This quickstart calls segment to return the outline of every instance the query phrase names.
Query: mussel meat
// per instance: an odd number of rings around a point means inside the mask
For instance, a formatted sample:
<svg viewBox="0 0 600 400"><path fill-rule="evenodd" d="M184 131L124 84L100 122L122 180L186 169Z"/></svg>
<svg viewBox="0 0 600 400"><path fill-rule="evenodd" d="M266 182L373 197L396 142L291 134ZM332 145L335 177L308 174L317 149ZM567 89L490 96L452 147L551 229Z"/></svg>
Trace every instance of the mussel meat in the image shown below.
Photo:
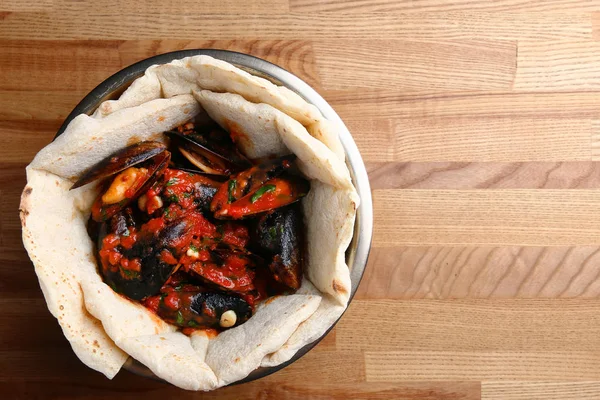
<svg viewBox="0 0 600 400"><path fill-rule="evenodd" d="M111 155L94 166L89 170L73 185L71 189L79 187L98 179L115 176L107 187L98 196L92 206L92 218L99 222L108 220L136 199L156 181L167 167L170 157L165 145L158 142L141 142L130 146Z"/></svg>
<svg viewBox="0 0 600 400"><path fill-rule="evenodd" d="M224 290L237 293L245 293L255 289L253 281L255 276L254 268L255 264L255 258L246 251L241 249L237 249L233 246L222 246L215 248L199 249L196 260L185 266L186 270L201 279L206 283Z"/></svg>
<svg viewBox="0 0 600 400"><path fill-rule="evenodd" d="M297 176L283 175L284 171L290 168L296 156L290 155L262 163L234 176L220 187L212 200L211 207L215 217L221 219L239 219L278 208L293 203L308 193L310 186L308 181Z"/></svg>
<svg viewBox="0 0 600 400"><path fill-rule="evenodd" d="M144 201L153 198L158 195L161 197L161 205L177 204L181 209L190 209L195 208L204 211L209 211L210 204L221 183L214 180L205 175L192 172L169 168L165 171L161 180L156 182L154 186L146 193L142 197L138 203L148 214L152 214L156 208L154 207L145 207Z"/></svg>
<svg viewBox="0 0 600 400"><path fill-rule="evenodd" d="M101 264L101 272L105 282L117 292L135 300L140 300L156 294L178 267L178 260L185 246L202 227L201 215L189 216L166 224L165 220L161 218L152 219L138 228L135 223L132 207L128 207L101 226L98 241L98 253Z"/></svg>

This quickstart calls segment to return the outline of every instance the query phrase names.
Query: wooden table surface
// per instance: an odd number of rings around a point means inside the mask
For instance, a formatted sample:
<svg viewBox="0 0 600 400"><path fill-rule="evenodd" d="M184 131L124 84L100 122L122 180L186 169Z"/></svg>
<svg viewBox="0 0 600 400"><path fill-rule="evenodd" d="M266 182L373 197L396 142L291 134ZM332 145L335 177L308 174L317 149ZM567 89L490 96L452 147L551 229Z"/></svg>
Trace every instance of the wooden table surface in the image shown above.
<svg viewBox="0 0 600 400"><path fill-rule="evenodd" d="M165 399L169 398L280 399L596 399L600 398L600 80L600 0L351 0L196 0L98 0L91 2L72 0L0 0L0 333L0 398ZM337 328L317 347L297 363L266 379L204 395L184 391L121 372L112 382L85 367L76 358L47 309L30 262L21 244L17 202L25 182L24 168L39 149L48 143L75 104L92 88L118 70L148 56L186 48L221 48L249 53L280 65L310 83L332 104L352 132L369 170L374 199L375 231L368 269L355 299Z"/></svg>

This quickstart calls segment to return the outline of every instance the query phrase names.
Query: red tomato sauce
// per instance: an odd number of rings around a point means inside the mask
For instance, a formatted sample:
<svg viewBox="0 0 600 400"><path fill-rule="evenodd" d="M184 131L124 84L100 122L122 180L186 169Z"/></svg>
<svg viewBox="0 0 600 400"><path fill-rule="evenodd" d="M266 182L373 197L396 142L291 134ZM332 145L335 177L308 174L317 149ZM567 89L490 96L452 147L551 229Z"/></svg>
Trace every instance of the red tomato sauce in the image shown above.
<svg viewBox="0 0 600 400"><path fill-rule="evenodd" d="M245 250L250 241L249 228L244 223L231 221L211 222L202 213L198 196L202 187L216 188L223 185L201 175L173 169L166 169L162 177L145 192L146 200L139 212L147 214L146 223L128 227L126 232L119 235L110 232L102 239L99 254L102 270L118 275L123 279L140 279L143 266L140 257L129 257L125 254L137 254L136 249L142 243L153 243L168 227L184 223L182 233L168 241L168 248L161 249L156 255L161 263L174 266L174 271L161 290L161 294L141 300L143 305L166 321L182 328L184 333L189 334L198 329L203 329L210 334L216 334L217 330L205 328L215 324L216 312L208 308L202 310L202 316L190 310L192 296L200 291L216 288L240 296L252 307L269 296L268 289L274 280L270 277L268 268L256 268L255 263ZM227 204L233 215L244 215L271 208L287 201L294 194L288 182L273 179L275 188L254 199L247 195L234 205ZM190 277L194 278L194 284L189 284ZM197 286L200 281L208 286ZM129 207L139 207L135 202Z"/></svg>

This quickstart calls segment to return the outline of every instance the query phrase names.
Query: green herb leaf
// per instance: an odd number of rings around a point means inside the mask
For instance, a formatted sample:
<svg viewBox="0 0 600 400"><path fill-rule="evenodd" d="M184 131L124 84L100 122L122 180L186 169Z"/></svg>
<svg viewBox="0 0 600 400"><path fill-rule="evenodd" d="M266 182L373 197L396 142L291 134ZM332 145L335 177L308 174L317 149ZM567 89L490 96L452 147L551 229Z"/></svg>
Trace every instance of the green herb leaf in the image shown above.
<svg viewBox="0 0 600 400"><path fill-rule="evenodd" d="M169 202L174 203L178 203L179 199L177 195L175 194L171 194L173 195L170 195L167 199Z"/></svg>
<svg viewBox="0 0 600 400"><path fill-rule="evenodd" d="M269 228L268 233L271 240L275 240L277 237L277 230L275 226L273 226Z"/></svg>
<svg viewBox="0 0 600 400"><path fill-rule="evenodd" d="M122 275L123 275L124 278L128 279L137 278L139 275L140 274L136 271L131 270L123 268L124 267L119 267Z"/></svg>
<svg viewBox="0 0 600 400"><path fill-rule="evenodd" d="M179 180L178 178L171 178L166 184L166 186L171 186L177 184Z"/></svg>
<svg viewBox="0 0 600 400"><path fill-rule="evenodd" d="M193 320L191 320L188 322L188 326L191 327L199 327L200 325Z"/></svg>
<svg viewBox="0 0 600 400"><path fill-rule="evenodd" d="M199 250L195 245L191 244L190 243L189 247L192 251L196 252L200 251Z"/></svg>
<svg viewBox="0 0 600 400"><path fill-rule="evenodd" d="M186 198L190 198L192 195L193 194L189 192L185 192L184 194L183 192L183 197Z"/></svg>
<svg viewBox="0 0 600 400"><path fill-rule="evenodd" d="M238 182L234 179L233 179L229 181L228 188L228 202L229 204L235 201L235 199L233 195L233 191L235 190L237 183Z"/></svg>
<svg viewBox="0 0 600 400"><path fill-rule="evenodd" d="M181 312L182 311L178 311L176 317L176 324L181 326L184 325L184 318Z"/></svg>
<svg viewBox="0 0 600 400"><path fill-rule="evenodd" d="M251 197L250 199L250 203L254 203L259 199L266 193L272 192L276 190L276 186L271 184L267 184L258 189Z"/></svg>

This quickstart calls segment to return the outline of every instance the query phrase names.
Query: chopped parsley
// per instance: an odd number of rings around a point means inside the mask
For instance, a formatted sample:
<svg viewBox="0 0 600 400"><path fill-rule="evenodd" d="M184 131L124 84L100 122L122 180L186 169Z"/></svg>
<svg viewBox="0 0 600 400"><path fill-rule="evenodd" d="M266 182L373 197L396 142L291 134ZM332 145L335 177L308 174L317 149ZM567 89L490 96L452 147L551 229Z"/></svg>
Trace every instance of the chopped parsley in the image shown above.
<svg viewBox="0 0 600 400"><path fill-rule="evenodd" d="M200 251L199 250L195 245L191 244L190 243L189 247L192 251L196 252Z"/></svg>
<svg viewBox="0 0 600 400"><path fill-rule="evenodd" d="M276 186L271 184L267 184L258 189L251 197L250 199L250 203L254 203L259 199L266 193L272 192L276 190Z"/></svg>
<svg viewBox="0 0 600 400"><path fill-rule="evenodd" d="M273 226L269 228L268 233L271 240L275 240L277 237L277 230L275 226Z"/></svg>
<svg viewBox="0 0 600 400"><path fill-rule="evenodd" d="M178 178L171 178L166 184L166 186L171 186L177 184L179 180Z"/></svg>
<svg viewBox="0 0 600 400"><path fill-rule="evenodd" d="M184 325L184 318L181 312L182 311L178 311L176 317L176 324L179 325Z"/></svg>
<svg viewBox="0 0 600 400"><path fill-rule="evenodd" d="M191 327L199 327L200 325L194 321L192 320L191 319L188 323L188 326Z"/></svg>
<svg viewBox="0 0 600 400"><path fill-rule="evenodd" d="M228 203L231 203L235 201L235 199L233 195L233 191L235 190L237 185L237 181L234 179L233 179L229 182L228 187Z"/></svg>
<svg viewBox="0 0 600 400"><path fill-rule="evenodd" d="M129 279L136 278L140 275L139 274L138 272L120 267L121 274L124 278Z"/></svg>

